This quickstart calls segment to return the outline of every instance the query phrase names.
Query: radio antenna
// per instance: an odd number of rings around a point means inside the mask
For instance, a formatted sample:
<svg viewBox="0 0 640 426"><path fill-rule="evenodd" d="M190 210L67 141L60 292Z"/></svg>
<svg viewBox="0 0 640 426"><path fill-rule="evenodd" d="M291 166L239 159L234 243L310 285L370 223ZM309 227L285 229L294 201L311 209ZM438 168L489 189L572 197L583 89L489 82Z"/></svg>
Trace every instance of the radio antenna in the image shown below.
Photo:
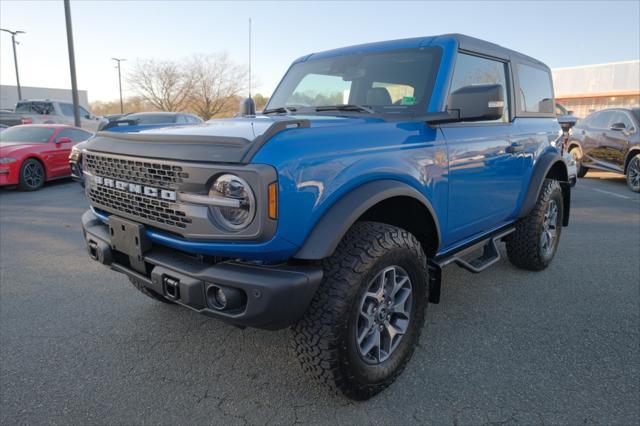
<svg viewBox="0 0 640 426"><path fill-rule="evenodd" d="M249 82L249 98L251 98L251 77L252 79L251 72L251 62L252 58L251 51L251 47L252 37L251 30L252 22L250 17L249 20L249 70L248 74Z"/></svg>

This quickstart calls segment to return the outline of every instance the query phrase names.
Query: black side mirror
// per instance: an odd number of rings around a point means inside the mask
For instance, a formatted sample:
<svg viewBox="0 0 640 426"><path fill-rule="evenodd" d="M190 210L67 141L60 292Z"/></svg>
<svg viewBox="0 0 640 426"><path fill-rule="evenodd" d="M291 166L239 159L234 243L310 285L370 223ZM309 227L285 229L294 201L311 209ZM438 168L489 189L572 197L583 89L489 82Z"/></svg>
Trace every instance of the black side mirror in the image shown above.
<svg viewBox="0 0 640 426"><path fill-rule="evenodd" d="M488 84L484 85L475 85L465 86L455 91L450 94L448 110L458 111L458 116L460 121L487 121L500 119L503 115L504 107L504 90L502 85L498 84Z"/></svg>
<svg viewBox="0 0 640 426"><path fill-rule="evenodd" d="M620 122L618 123L614 123L610 126L610 130L615 131L622 131L626 130L626 126L624 123Z"/></svg>

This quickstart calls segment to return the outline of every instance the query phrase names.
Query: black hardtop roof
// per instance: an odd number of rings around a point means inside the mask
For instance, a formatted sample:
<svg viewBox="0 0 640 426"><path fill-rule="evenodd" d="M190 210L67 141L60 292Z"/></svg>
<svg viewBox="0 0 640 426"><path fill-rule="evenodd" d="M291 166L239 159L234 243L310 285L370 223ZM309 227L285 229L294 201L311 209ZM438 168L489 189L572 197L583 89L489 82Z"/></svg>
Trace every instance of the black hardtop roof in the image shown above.
<svg viewBox="0 0 640 426"><path fill-rule="evenodd" d="M455 40L461 50L472 52L505 60L515 60L521 63L526 63L549 69L547 65L536 59L518 52L484 40L462 34L455 33L423 37L418 37L394 40L389 40L363 44L343 47L315 53L301 57L293 62L312 60L316 57L321 58L321 57L347 55L369 50L392 50L410 47L425 47L437 40L442 41Z"/></svg>
<svg viewBox="0 0 640 426"><path fill-rule="evenodd" d="M529 63L543 67L548 69L549 67L541 61L516 51L504 47L497 44L463 34L453 33L439 36L436 38L453 38L457 40L460 49L480 53L485 55L508 60L516 60L523 63Z"/></svg>

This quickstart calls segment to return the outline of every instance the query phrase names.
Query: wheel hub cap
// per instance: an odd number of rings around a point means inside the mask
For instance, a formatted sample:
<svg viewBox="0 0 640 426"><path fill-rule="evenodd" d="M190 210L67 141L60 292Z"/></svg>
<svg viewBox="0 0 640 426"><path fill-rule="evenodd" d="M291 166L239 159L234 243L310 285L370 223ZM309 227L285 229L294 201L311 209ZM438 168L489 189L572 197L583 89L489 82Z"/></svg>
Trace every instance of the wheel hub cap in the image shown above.
<svg viewBox="0 0 640 426"><path fill-rule="evenodd" d="M391 266L381 271L368 285L367 290L361 299L359 305L359 314L357 322L356 341L360 355L368 364L378 364L386 360L397 348L408 328L412 303L412 286L408 275L400 266Z"/></svg>

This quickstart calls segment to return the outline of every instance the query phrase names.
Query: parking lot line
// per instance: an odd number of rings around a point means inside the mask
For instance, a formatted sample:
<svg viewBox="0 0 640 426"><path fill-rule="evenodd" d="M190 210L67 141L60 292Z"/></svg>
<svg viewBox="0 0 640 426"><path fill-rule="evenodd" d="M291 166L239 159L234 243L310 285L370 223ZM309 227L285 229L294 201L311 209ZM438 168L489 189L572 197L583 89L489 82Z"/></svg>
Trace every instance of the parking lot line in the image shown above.
<svg viewBox="0 0 640 426"><path fill-rule="evenodd" d="M596 188L588 188L595 191L606 194L623 199L631 199L631 197L618 194L614 192L600 189Z"/></svg>

